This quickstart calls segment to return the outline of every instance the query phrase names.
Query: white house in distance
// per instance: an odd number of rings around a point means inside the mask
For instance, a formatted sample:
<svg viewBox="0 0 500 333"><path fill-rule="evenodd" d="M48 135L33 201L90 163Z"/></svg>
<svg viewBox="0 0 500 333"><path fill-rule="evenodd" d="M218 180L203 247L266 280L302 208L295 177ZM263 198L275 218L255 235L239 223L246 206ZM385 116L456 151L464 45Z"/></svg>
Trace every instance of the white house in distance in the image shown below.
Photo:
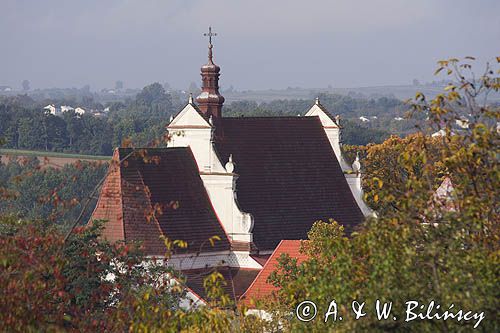
<svg viewBox="0 0 500 333"><path fill-rule="evenodd" d="M86 113L86 110L85 109L81 107L78 107L74 109L75 113L79 114L77 115L82 115Z"/></svg>
<svg viewBox="0 0 500 333"><path fill-rule="evenodd" d="M81 107L73 108L72 106L64 105L60 106L62 107L58 107L53 104L46 105L43 109L49 112L50 114L55 115L59 115L66 112L73 111L79 115L82 115L86 113L85 109Z"/></svg>
<svg viewBox="0 0 500 333"><path fill-rule="evenodd" d="M65 105L63 105L60 107L61 113L62 113L70 111L73 111L74 109L73 107Z"/></svg>
<svg viewBox="0 0 500 333"><path fill-rule="evenodd" d="M45 110L49 112L50 114L55 115L59 114L60 113L60 109L56 108L57 107L53 104L50 104L46 106L45 105L44 110Z"/></svg>

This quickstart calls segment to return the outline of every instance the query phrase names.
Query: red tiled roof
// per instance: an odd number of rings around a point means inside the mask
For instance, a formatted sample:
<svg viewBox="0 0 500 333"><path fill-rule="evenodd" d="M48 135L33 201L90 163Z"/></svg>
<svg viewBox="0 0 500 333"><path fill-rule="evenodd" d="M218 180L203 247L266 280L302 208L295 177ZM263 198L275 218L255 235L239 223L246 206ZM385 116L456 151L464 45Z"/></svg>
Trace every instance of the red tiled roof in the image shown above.
<svg viewBox="0 0 500 333"><path fill-rule="evenodd" d="M111 242L115 242L124 239L124 230L121 187L120 166L115 162L119 160L118 153L118 149L113 153L113 157L108 170L108 174L103 184L96 207L92 215L91 220L105 220L109 221L105 224L104 237Z"/></svg>
<svg viewBox="0 0 500 333"><path fill-rule="evenodd" d="M149 255L164 255L165 247L159 236L163 235L171 240L182 240L188 242L188 248L183 252L214 251L229 250L230 246L227 236L215 213L198 172L198 168L190 148L150 148L136 150L133 154L131 149L120 148L115 152L114 161L123 160L118 169L115 162L102 190L97 207L93 214L93 219L105 219L109 220L105 227L104 236L112 241L120 239L127 241L143 241ZM221 237L212 247L208 239L213 236Z"/></svg>
<svg viewBox="0 0 500 333"><path fill-rule="evenodd" d="M260 270L258 269L234 268L224 267L211 268L213 269L208 268L187 270L182 271L182 273L185 277L187 287L196 294L205 300L207 300L207 295L203 283L204 279L216 270L222 275L226 284L223 288L226 294L230 296L235 302L242 296L255 279Z"/></svg>
<svg viewBox="0 0 500 333"><path fill-rule="evenodd" d="M239 204L243 211L251 213L254 217L253 240L259 250L273 250L282 239L307 239L307 233L315 221L332 218L344 225L347 232L351 232L364 218L353 196L318 117L252 117L250 118L220 118L223 129L221 136L216 141L216 149L224 164L232 153L236 172L239 176L236 186Z"/></svg>
<svg viewBox="0 0 500 333"><path fill-rule="evenodd" d="M278 259L281 255L286 253L292 258L297 259L299 263L307 259L307 256L299 251L300 250L301 240L282 240L272 254L253 282L241 298L241 301L248 306L252 304L252 300L258 300L267 297L277 290L278 288L267 282L267 280L272 272L277 269Z"/></svg>

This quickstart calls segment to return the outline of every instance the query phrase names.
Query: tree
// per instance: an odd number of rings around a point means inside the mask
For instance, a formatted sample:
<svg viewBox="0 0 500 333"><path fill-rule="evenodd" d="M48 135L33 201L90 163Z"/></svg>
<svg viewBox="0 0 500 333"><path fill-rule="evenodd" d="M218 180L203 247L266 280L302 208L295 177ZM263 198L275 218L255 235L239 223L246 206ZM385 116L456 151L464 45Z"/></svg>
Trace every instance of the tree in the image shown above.
<svg viewBox="0 0 500 333"><path fill-rule="evenodd" d="M105 174L106 164L96 162L79 162L56 169L48 167L41 168L38 158L30 158L17 161L12 161L6 164L0 164L0 185L5 191L16 195L8 200L0 200L0 214L9 214L25 219L39 219L48 220L59 225L67 225L79 215L81 208L81 203ZM83 216L88 218L91 210ZM95 207L96 199L91 201Z"/></svg>
<svg viewBox="0 0 500 333"><path fill-rule="evenodd" d="M88 95L89 93L90 95L90 86L91 85L87 84L85 85L81 88L81 89L83 93Z"/></svg>
<svg viewBox="0 0 500 333"><path fill-rule="evenodd" d="M421 134L405 139L391 138L380 146L367 147L368 154L378 154L373 159L373 169L384 169L374 181L379 191L371 193L373 202L393 203L380 209L378 219L369 219L359 230L347 237L342 227L334 222L316 222L309 234L309 240L303 243L302 249L310 258L299 265L288 257L281 258L279 269L270 280L281 289L277 297L291 309L305 299L316 301L318 309L326 309L334 298L344 321L333 323L318 319L313 322L303 323L295 319L288 320L286 329L294 331L323 331L334 328L339 331L408 331L423 332L446 331L471 331L475 323L485 332L498 331L500 327L498 278L500 274L499 211L500 182L498 161L500 133L495 129L500 116L498 108L485 103L481 105L476 97L500 89L500 77L491 75L495 72L488 68L485 75L474 81L468 73L472 59L468 58L461 64L456 58L440 62L438 70L454 76L455 85L449 85L444 92L429 102L421 93L417 93L413 106L415 113L425 113L429 118L428 127L422 127L422 131L441 129L446 133L434 144L428 136ZM431 312L443 314L446 309L456 314L459 309L476 312L478 317L470 321L428 319L408 322L407 301L419 301L417 313L424 313L432 300L442 308ZM376 320L375 311L376 300L394 303L389 320ZM355 321L350 305L353 300L366 303L367 316ZM435 190L441 184L442 174L449 178L453 186L451 191L438 195ZM454 121L465 114L471 114L468 128L458 132Z"/></svg>
<svg viewBox="0 0 500 333"><path fill-rule="evenodd" d="M100 222L84 227L77 228L65 243L62 231L42 221L33 222L5 217L0 217L0 279L2 286L0 293L0 318L4 331L107 331L114 327L116 331L122 331L130 324L130 320L122 320L134 312L134 308L125 308L135 297L142 299L145 292L150 292L150 286L155 286L155 296L154 303L166 311L176 309L180 298L183 294L170 287L165 277L174 274L171 269L153 260L149 260L145 258L138 244L112 244L99 239L103 226ZM121 304L120 314L117 314L117 304ZM144 265L146 259L149 265Z"/></svg>
<svg viewBox="0 0 500 333"><path fill-rule="evenodd" d="M27 91L30 90L30 82L27 80L23 80L22 83L22 87L23 91Z"/></svg>
<svg viewBox="0 0 500 333"><path fill-rule="evenodd" d="M118 80L118 81L115 82L115 89L118 90L124 89L123 88L124 86L123 81Z"/></svg>
<svg viewBox="0 0 500 333"><path fill-rule="evenodd" d="M201 90L200 90L195 82L191 82L188 88L188 92L192 93L193 95L197 95L199 94Z"/></svg>

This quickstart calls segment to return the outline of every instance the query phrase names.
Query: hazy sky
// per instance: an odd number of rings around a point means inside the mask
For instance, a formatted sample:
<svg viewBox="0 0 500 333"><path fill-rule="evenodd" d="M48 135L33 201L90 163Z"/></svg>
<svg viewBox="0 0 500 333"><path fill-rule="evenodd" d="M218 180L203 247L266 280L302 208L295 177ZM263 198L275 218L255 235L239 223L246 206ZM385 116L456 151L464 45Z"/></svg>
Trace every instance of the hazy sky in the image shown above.
<svg viewBox="0 0 500 333"><path fill-rule="evenodd" d="M207 41L202 35L210 24L218 34L214 42L215 62L222 67L221 83L224 88L233 85L237 89L285 88L289 86L314 87L348 87L410 83L415 78L424 81L436 79L432 76L437 60L453 56L460 57L470 55L486 60L500 55L500 0L494 0L281 0L277 1L265 0L238 1L232 0L193 1L185 0L80 0L0 0L0 84L19 88L23 79L30 79L32 88L55 87L81 87L88 83L93 90L114 86L115 80L123 80L125 87L137 88L156 81L170 83L173 87L186 88L192 80L199 84L199 66L206 62Z"/></svg>

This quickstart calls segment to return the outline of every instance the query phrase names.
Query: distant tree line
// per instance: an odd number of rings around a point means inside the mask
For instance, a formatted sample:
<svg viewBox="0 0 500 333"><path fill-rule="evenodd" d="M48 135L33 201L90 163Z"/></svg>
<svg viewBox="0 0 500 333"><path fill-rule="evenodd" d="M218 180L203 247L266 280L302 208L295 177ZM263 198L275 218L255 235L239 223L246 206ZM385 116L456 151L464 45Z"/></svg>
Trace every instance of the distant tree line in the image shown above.
<svg viewBox="0 0 500 333"><path fill-rule="evenodd" d="M59 116L52 115L42 110L46 103L55 102L45 100L37 102L26 95L0 98L0 137L5 140L4 148L52 151L100 155L110 155L113 148L121 145L126 138L137 146L147 146L160 143L171 115L177 113L186 103L185 96L175 92L167 93L161 84L154 83L145 87L132 99L106 103L110 110L107 116L98 118L89 114L79 115L72 111L66 112ZM395 117L403 116L407 107L402 101L392 98L363 99L334 94L320 94L321 103L334 115L338 114L342 117L343 141L349 144L366 144L370 142L380 143L391 134L404 135L414 131L415 120L395 121ZM312 104L312 100L274 100L276 101L258 103L250 101L239 101L228 104L224 107L224 115L233 117L246 116L293 116L304 115ZM104 108L89 95L80 98L80 104L90 108ZM64 97L58 104L76 105L74 99ZM360 124L359 116L371 117L369 122Z"/></svg>
<svg viewBox="0 0 500 333"><path fill-rule="evenodd" d="M100 118L87 114L79 115L72 111L65 112L59 117L43 111L43 105L37 104L28 97L3 98L0 104L0 135L6 142L3 148L39 150L101 155L111 155L113 147L120 146L125 138L129 138L139 145L147 145L156 138L161 137L164 131L164 127L173 111L170 95L166 94L161 84L155 83L144 88L133 101L110 103L110 112L108 117Z"/></svg>

